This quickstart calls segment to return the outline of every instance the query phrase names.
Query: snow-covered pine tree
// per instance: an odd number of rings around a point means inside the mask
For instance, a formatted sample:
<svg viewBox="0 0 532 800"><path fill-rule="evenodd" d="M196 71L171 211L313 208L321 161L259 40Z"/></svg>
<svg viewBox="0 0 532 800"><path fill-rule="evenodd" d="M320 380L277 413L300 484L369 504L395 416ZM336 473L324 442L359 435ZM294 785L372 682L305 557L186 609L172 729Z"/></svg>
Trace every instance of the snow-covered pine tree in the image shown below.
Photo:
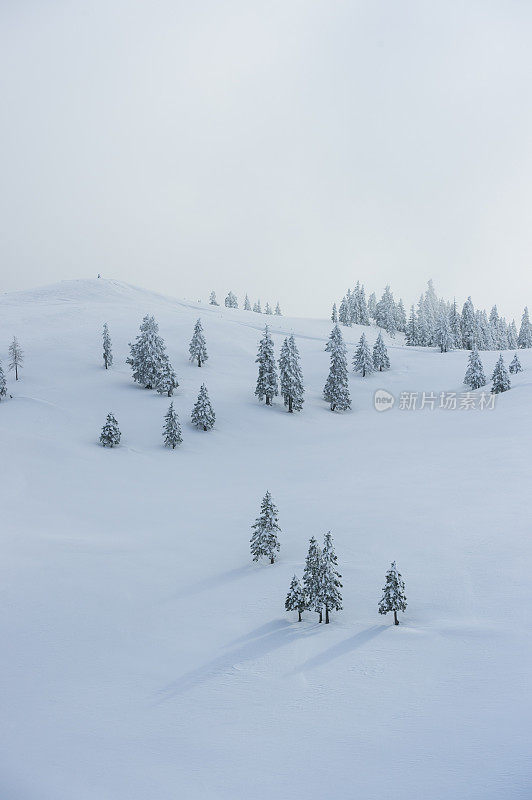
<svg viewBox="0 0 532 800"><path fill-rule="evenodd" d="M302 371L300 366L299 353L293 334L284 339L279 360L280 390L286 407L288 407L288 413L301 410L304 402L304 392Z"/></svg>
<svg viewBox="0 0 532 800"><path fill-rule="evenodd" d="M210 294L209 304L214 306L218 306L220 304L217 302L216 295L216 294L213 290Z"/></svg>
<svg viewBox="0 0 532 800"><path fill-rule="evenodd" d="M324 389L324 399L329 402L331 411L342 411L351 408L350 395L348 385L348 374L346 348L339 325L335 325L331 333L325 349L330 353L330 371Z"/></svg>
<svg viewBox="0 0 532 800"><path fill-rule="evenodd" d="M377 339L373 348L373 366L376 371L384 371L390 368L390 363L386 347L383 340L380 330Z"/></svg>
<svg viewBox="0 0 532 800"><path fill-rule="evenodd" d="M137 337L135 343L130 343L130 356L126 361L132 368L134 381L147 388L151 389L155 387L162 367L167 358L163 339L158 334L158 326L153 316L146 315L140 327L140 333Z"/></svg>
<svg viewBox="0 0 532 800"><path fill-rule="evenodd" d="M529 317L528 307L525 307L523 314L517 342L518 349L523 349L532 347L532 328Z"/></svg>
<svg viewBox="0 0 532 800"><path fill-rule="evenodd" d="M358 313L360 324L365 325L370 325L369 311L367 301L366 303L365 289L364 285L361 285L358 295Z"/></svg>
<svg viewBox="0 0 532 800"><path fill-rule="evenodd" d="M376 314L376 308L377 304L375 292L372 292L368 299L368 312L370 319L375 320Z"/></svg>
<svg viewBox="0 0 532 800"><path fill-rule="evenodd" d="M298 621L301 621L302 617L302 612L306 610L306 600L302 585L294 573L285 602L285 609L288 611L298 611Z"/></svg>
<svg viewBox="0 0 532 800"><path fill-rule="evenodd" d="M267 302L265 308L265 314L268 315L272 315L272 310L270 305L269 302Z"/></svg>
<svg viewBox="0 0 532 800"><path fill-rule="evenodd" d="M205 337L203 331L201 320L199 317L195 324L194 329L193 336L189 346L190 360L192 362L196 362L198 367L201 367L208 358Z"/></svg>
<svg viewBox="0 0 532 800"><path fill-rule="evenodd" d="M176 374L173 369L166 354L164 354L164 358L159 369L157 374L155 388L159 394L165 394L170 398L173 394L174 390L179 386Z"/></svg>
<svg viewBox="0 0 532 800"><path fill-rule="evenodd" d="M246 293L244 303L244 310L249 311L251 311L252 310L250 301L248 296Z"/></svg>
<svg viewBox="0 0 532 800"><path fill-rule="evenodd" d="M397 616L398 611L405 612L407 606L407 602L405 594L405 585L401 575L398 571L395 560L386 574L386 583L383 589L383 594L378 609L379 613L384 615L392 611L394 614L394 625L400 625Z"/></svg>
<svg viewBox="0 0 532 800"><path fill-rule="evenodd" d="M515 321L516 320L512 320L508 327L508 349L512 349L515 350L518 346L517 342L518 336Z"/></svg>
<svg viewBox="0 0 532 800"><path fill-rule="evenodd" d="M102 429L100 437L100 442L103 447L112 447L120 445L121 433L117 421L113 414L109 413L107 416L106 422Z"/></svg>
<svg viewBox="0 0 532 800"><path fill-rule="evenodd" d="M172 401L164 418L163 436L164 446L175 449L177 445L182 444L182 434L178 416L174 408L173 402Z"/></svg>
<svg viewBox="0 0 532 800"><path fill-rule="evenodd" d="M259 366L258 371L258 376L255 394L261 402L265 397L266 405L272 405L272 401L274 396L278 395L278 382L273 341L269 332L268 326L266 324L263 338L260 340L256 362Z"/></svg>
<svg viewBox="0 0 532 800"><path fill-rule="evenodd" d="M476 343L476 325L474 307L470 296L464 304L461 317L461 327L463 346L465 349L472 350Z"/></svg>
<svg viewBox="0 0 532 800"><path fill-rule="evenodd" d="M373 361L372 356L365 334L363 333L359 341L353 360L353 371L362 373L362 377L365 377L373 372Z"/></svg>
<svg viewBox="0 0 532 800"><path fill-rule="evenodd" d="M262 313L261 304L260 299L254 304L253 309L253 311L256 313Z"/></svg>
<svg viewBox="0 0 532 800"><path fill-rule="evenodd" d="M443 312L440 316L437 323L435 337L437 346L439 346L441 353L446 353L454 348L454 338L451 329L448 316L446 312Z"/></svg>
<svg viewBox="0 0 532 800"><path fill-rule="evenodd" d="M395 309L395 314L396 320L395 324L397 330L404 333L407 325L406 314L404 306L402 299L400 299Z"/></svg>
<svg viewBox="0 0 532 800"><path fill-rule="evenodd" d="M7 384L6 380L1 361L0 362L0 400L5 397L6 397L7 393Z"/></svg>
<svg viewBox="0 0 532 800"><path fill-rule="evenodd" d="M416 313L414 305L412 305L409 318L406 329L406 342L407 346L416 346L418 343L418 322Z"/></svg>
<svg viewBox="0 0 532 800"><path fill-rule="evenodd" d="M331 315L331 319L334 323L338 323L338 315L336 303L333 303L332 311Z"/></svg>
<svg viewBox="0 0 532 800"><path fill-rule="evenodd" d="M306 560L303 576L303 584L306 603L306 608L319 614L319 622L322 622L323 603L321 597L320 586L321 588L322 558L322 552L314 536L312 536L309 543L309 548Z"/></svg>
<svg viewBox="0 0 532 800"><path fill-rule="evenodd" d="M271 493L267 491L261 503L260 513L252 527L253 533L250 541L251 553L253 557L253 561L257 561L262 557L266 557L270 559L270 563L273 564L277 554L280 550L280 544L278 539L278 535L281 531L278 521L278 510L272 500Z"/></svg>
<svg viewBox="0 0 532 800"><path fill-rule="evenodd" d="M22 366L23 362L23 352L15 336L14 336L8 350L10 360L8 366L10 370L14 370L15 372L16 381L18 381L18 373Z"/></svg>
<svg viewBox="0 0 532 800"><path fill-rule="evenodd" d="M215 414L211 404L205 384L202 383L197 400L193 408L191 416L191 422L198 428L202 428L205 432L213 428L215 421Z"/></svg>
<svg viewBox="0 0 532 800"><path fill-rule="evenodd" d="M516 374L522 371L522 367L518 358L517 353L516 353L509 367L509 372L513 374Z"/></svg>
<svg viewBox="0 0 532 800"><path fill-rule="evenodd" d="M103 340L103 357L105 369L107 369L111 366L113 362L112 345L108 327L108 323L104 323L102 336Z"/></svg>
<svg viewBox="0 0 532 800"><path fill-rule="evenodd" d="M464 380L464 384L474 390L486 385L486 378L484 372L482 363L477 349L474 347L469 356L468 364Z"/></svg>
<svg viewBox="0 0 532 800"><path fill-rule="evenodd" d="M493 382L491 392L494 394L505 392L511 388L511 383L508 372L504 363L502 354L501 353L498 360L496 363L492 378Z"/></svg>
<svg viewBox="0 0 532 800"><path fill-rule="evenodd" d="M226 307L231 308L238 308L238 303L237 298L233 292L229 290L229 292L225 299L224 303Z"/></svg>
<svg viewBox="0 0 532 800"><path fill-rule="evenodd" d="M463 347L460 314L457 308L456 301L454 298L450 311L449 318L450 326L453 337L453 347L456 349L460 349Z"/></svg>
<svg viewBox="0 0 532 800"><path fill-rule="evenodd" d="M274 312L276 316L282 316L282 314L279 302L278 301L275 308L275 312Z"/></svg>
<svg viewBox="0 0 532 800"><path fill-rule="evenodd" d="M338 319L340 323L347 326L351 325L349 301L347 296L344 296L340 303L338 314Z"/></svg>
<svg viewBox="0 0 532 800"><path fill-rule="evenodd" d="M342 598L340 590L342 587L340 580L341 576L337 569L337 560L330 530L324 537L324 545L322 551L319 592L321 601L325 609L325 623L329 624L329 612L342 610Z"/></svg>
<svg viewBox="0 0 532 800"><path fill-rule="evenodd" d="M379 327L384 328L389 335L393 337L395 336L396 328L396 315L395 302L389 284L385 288L383 295L376 307L376 323Z"/></svg>

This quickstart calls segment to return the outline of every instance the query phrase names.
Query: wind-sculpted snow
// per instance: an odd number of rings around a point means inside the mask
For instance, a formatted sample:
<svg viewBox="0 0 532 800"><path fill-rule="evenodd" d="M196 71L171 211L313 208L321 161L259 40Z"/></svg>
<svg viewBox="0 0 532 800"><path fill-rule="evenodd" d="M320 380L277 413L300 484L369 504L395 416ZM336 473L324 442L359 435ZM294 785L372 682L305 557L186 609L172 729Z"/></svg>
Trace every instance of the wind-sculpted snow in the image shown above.
<svg viewBox="0 0 532 800"><path fill-rule="evenodd" d="M527 613L532 603L530 527L532 350L518 350L523 371L511 376L511 389L496 396L494 407L461 409L468 353L404 347L402 337L383 334L391 369L362 377L350 369L356 345L364 332L372 351L379 330L371 326L344 328L352 411L332 414L322 394L331 359L325 349L332 322L270 316L171 298L103 279L70 282L0 297L0 357L6 369L8 395L0 401L2 516L0 531L0 593L2 721L0 732L0 797L10 800L209 800L336 799L525 800L532 791L530 748L532 635ZM302 580L311 535L320 543L331 530L342 584L342 610L332 611L330 625L318 625L316 613L283 610L294 573ZM277 357L285 337L293 332L300 355L306 400L300 413L289 414L280 396L268 407L254 397L257 375L256 352L267 321ZM154 315L180 384L171 399L134 384L126 359L144 316ZM252 561L249 548L252 526L267 490L279 511L279 552L274 564ZM385 577L393 560L404 579L408 605L397 626L377 612ZM189 419L203 382L217 415L209 433L194 428ZM189 360L190 336L200 317L210 358L199 368ZM182 444L165 448L162 430L171 400L182 426ZM109 412L120 422L119 447L101 448L98 437ZM7 369L8 347L15 334L26 356L18 383ZM107 321L114 351L112 368L102 366L102 323ZM394 396L393 408L377 414L373 396L379 388ZM480 353L486 377L492 375L499 352ZM441 393L456 395L456 407L438 408ZM401 404L401 392L417 395L416 409ZM422 392L435 394L436 403L421 410ZM490 385L470 393L477 401Z"/></svg>

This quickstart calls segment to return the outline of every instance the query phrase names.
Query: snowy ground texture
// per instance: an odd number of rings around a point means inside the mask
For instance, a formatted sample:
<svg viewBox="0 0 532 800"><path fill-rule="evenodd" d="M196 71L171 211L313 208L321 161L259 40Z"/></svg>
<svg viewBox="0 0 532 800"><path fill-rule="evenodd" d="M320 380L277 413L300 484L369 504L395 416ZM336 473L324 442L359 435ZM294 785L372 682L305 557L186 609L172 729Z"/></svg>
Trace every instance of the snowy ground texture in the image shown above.
<svg viewBox="0 0 532 800"><path fill-rule="evenodd" d="M8 800L249 800L341 798L412 800L512 800L532 797L531 720L532 603L530 522L532 351L519 352L525 372L512 377L513 389L498 398L494 411L374 411L373 391L462 391L467 353L404 348L400 340L390 343L391 372L366 379L351 375L352 412L333 415L320 396L329 365L324 348L331 321L270 317L277 355L285 333L296 333L308 395L302 414L287 415L280 400L270 409L254 400L256 347L265 316L173 300L112 281L72 281L0 298L0 355L6 368L7 346L15 333L27 355L20 382L8 375L12 399L0 402L1 490L0 620L3 648L1 663L0 796ZM293 572L301 573L310 535L321 538L329 528L333 533L344 584L344 608L326 627L310 612L299 625L283 606ZM125 360L144 314L155 314L180 383L174 400L183 426L184 445L176 452L162 448L161 427L170 400L133 385ZM267 488L278 506L282 531L280 561L274 565L250 563L249 530ZM398 629L376 612L386 571L393 558L404 576L409 605ZM190 411L204 379L217 415L215 430L205 433L190 427ZM188 363L188 345L196 317L202 316L210 358L202 370ZM97 445L107 412L115 413L123 434L121 448L111 451ZM116 365L106 373L101 364L101 327L109 322ZM344 329L350 360L362 329ZM480 353L490 375L498 353ZM366 328L372 345L378 331Z"/></svg>

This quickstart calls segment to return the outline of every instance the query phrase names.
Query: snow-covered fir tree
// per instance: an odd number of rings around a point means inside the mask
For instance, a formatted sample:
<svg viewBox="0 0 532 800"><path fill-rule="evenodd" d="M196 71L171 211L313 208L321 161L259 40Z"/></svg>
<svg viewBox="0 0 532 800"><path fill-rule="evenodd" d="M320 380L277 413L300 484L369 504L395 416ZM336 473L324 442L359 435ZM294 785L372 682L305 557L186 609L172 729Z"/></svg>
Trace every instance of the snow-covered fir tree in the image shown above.
<svg viewBox="0 0 532 800"><path fill-rule="evenodd" d="M268 315L272 315L272 310L270 305L269 302L267 302L265 308L265 314Z"/></svg>
<svg viewBox="0 0 532 800"><path fill-rule="evenodd" d="M406 330L407 323L406 314L404 306L402 299L400 299L395 309L395 325L397 330L404 333Z"/></svg>
<svg viewBox="0 0 532 800"><path fill-rule="evenodd" d="M253 312L258 313L262 313L262 311L260 299L258 301L254 303L253 310Z"/></svg>
<svg viewBox="0 0 532 800"><path fill-rule="evenodd" d="M417 317L414 305L411 306L410 314L405 333L406 343L407 346L414 346L418 345L418 326Z"/></svg>
<svg viewBox="0 0 532 800"><path fill-rule="evenodd" d="M192 424L198 428L207 431L213 428L215 421L215 414L211 404L205 384L201 384L197 400L192 410L191 419Z"/></svg>
<svg viewBox="0 0 532 800"><path fill-rule="evenodd" d="M373 348L373 366L376 371L384 371L390 368L390 363L386 347L380 330L377 339Z"/></svg>
<svg viewBox="0 0 532 800"><path fill-rule="evenodd" d="M338 315L336 303L333 303L332 311L331 315L331 319L334 323L338 323Z"/></svg>
<svg viewBox="0 0 532 800"><path fill-rule="evenodd" d="M102 336L103 340L103 358L105 369L107 369L111 366L113 362L112 345L108 327L108 323L104 323Z"/></svg>
<svg viewBox="0 0 532 800"><path fill-rule="evenodd" d="M398 611L405 612L407 605L407 600L405 594L405 585L401 575L398 571L395 560L386 574L386 581L378 609L379 613L384 615L390 612L394 613L394 624L399 626L399 621L397 615Z"/></svg>
<svg viewBox="0 0 532 800"><path fill-rule="evenodd" d="M375 320L376 316L376 309L377 305L376 296L373 291L368 298L368 312L370 319Z"/></svg>
<svg viewBox="0 0 532 800"><path fill-rule="evenodd" d="M486 385L486 378L484 372L482 363L477 349L474 347L469 356L468 364L464 380L464 384L474 390Z"/></svg>
<svg viewBox="0 0 532 800"><path fill-rule="evenodd" d="M453 339L453 347L456 349L460 349L463 347L461 326L461 318L456 304L456 300L454 298L449 314L449 321Z"/></svg>
<svg viewBox="0 0 532 800"><path fill-rule="evenodd" d="M214 306L218 306L220 304L217 302L216 295L216 294L213 290L210 295L209 304Z"/></svg>
<svg viewBox="0 0 532 800"><path fill-rule="evenodd" d="M348 297L344 296L341 301L338 312L338 319L340 323L347 326L351 326L351 321L349 301Z"/></svg>
<svg viewBox="0 0 532 800"><path fill-rule="evenodd" d="M312 536L309 543L309 548L306 560L303 576L303 582L304 592L307 604L306 606L308 610L314 611L319 614L319 622L322 622L323 603L321 597L322 553L320 548L314 536Z"/></svg>
<svg viewBox="0 0 532 800"><path fill-rule="evenodd" d="M6 380L1 361L0 362L0 400L5 397L6 397L7 393L7 384Z"/></svg>
<svg viewBox="0 0 532 800"><path fill-rule="evenodd" d="M525 307L522 317L517 343L518 348L523 349L532 347L532 328L529 317L528 307Z"/></svg>
<svg viewBox="0 0 532 800"><path fill-rule="evenodd" d="M192 362L196 362L198 367L201 367L208 357L205 338L201 321L199 317L195 324L194 329L193 336L189 346L190 360Z"/></svg>
<svg viewBox="0 0 532 800"><path fill-rule="evenodd" d="M226 307L231 308L238 308L238 303L237 298L233 292L229 290L229 292L225 299L224 303Z"/></svg>
<svg viewBox="0 0 532 800"><path fill-rule="evenodd" d="M244 310L249 311L251 311L252 310L250 301L248 296L246 293L244 303Z"/></svg>
<svg viewBox="0 0 532 800"><path fill-rule="evenodd" d="M182 432L177 413L174 408L173 402L172 401L164 418L163 436L164 444L167 447L174 449L180 444L182 443Z"/></svg>
<svg viewBox="0 0 532 800"><path fill-rule="evenodd" d="M363 333L359 341L353 360L353 371L361 373L362 377L365 377L373 372L373 359L365 334Z"/></svg>
<svg viewBox="0 0 532 800"><path fill-rule="evenodd" d="M114 447L120 445L121 433L117 421L113 414L109 413L100 435L100 442L103 447Z"/></svg>
<svg viewBox="0 0 532 800"><path fill-rule="evenodd" d="M350 395L348 385L348 379L347 356L345 344L339 326L335 325L331 333L325 349L330 353L330 367L329 374L324 389L324 399L329 402L331 411L344 411L351 407Z"/></svg>
<svg viewBox="0 0 532 800"><path fill-rule="evenodd" d="M18 380L18 373L22 366L23 362L23 352L15 336L14 336L8 350L9 358L9 370L15 370L15 376L17 382Z"/></svg>
<svg viewBox="0 0 532 800"><path fill-rule="evenodd" d="M158 326L153 316L146 315L140 327L140 332L134 343L130 343L130 357L126 360L132 369L134 381L149 389L155 388L163 365L167 359L165 343L158 333Z"/></svg>
<svg viewBox="0 0 532 800"><path fill-rule="evenodd" d="M476 344L476 324L474 307L470 296L464 304L461 317L461 327L463 347L471 351Z"/></svg>
<svg viewBox="0 0 532 800"><path fill-rule="evenodd" d="M301 621L302 617L302 613L306 610L306 600L303 588L298 578L294 573L285 602L285 609L288 611L298 611L298 621Z"/></svg>
<svg viewBox="0 0 532 800"><path fill-rule="evenodd" d="M516 320L512 320L508 327L508 349L515 350L518 346L518 336L515 321Z"/></svg>
<svg viewBox="0 0 532 800"><path fill-rule="evenodd" d="M280 391L289 413L301 410L304 402L304 395L303 378L300 363L299 352L293 334L284 340L281 350L279 361Z"/></svg>
<svg viewBox="0 0 532 800"><path fill-rule="evenodd" d="M492 387L491 392L494 394L505 392L511 388L511 384L509 374L504 363L502 354L501 353L496 363L492 378Z"/></svg>
<svg viewBox="0 0 532 800"><path fill-rule="evenodd" d="M253 533L250 541L251 553L253 557L253 561L258 561L261 557L265 557L269 559L271 564L273 564L280 549L280 544L278 539L278 535L281 531L278 521L278 511L272 499L270 492L267 491L262 501L259 515L252 527Z"/></svg>
<svg viewBox="0 0 532 800"><path fill-rule="evenodd" d="M276 316L282 316L282 314L279 302L278 301L275 308L275 312L274 312Z"/></svg>
<svg viewBox="0 0 532 800"><path fill-rule="evenodd" d="M268 326L266 326L263 337L260 341L256 361L259 365L258 370L258 377L255 392L255 394L261 402L265 398L266 405L272 405L272 401L274 396L278 395L278 383L273 341L269 332Z"/></svg>
<svg viewBox="0 0 532 800"><path fill-rule="evenodd" d="M441 353L446 353L453 349L454 345L454 338L451 329L448 314L445 312L440 315L437 323L435 337L436 343L439 348Z"/></svg>
<svg viewBox="0 0 532 800"><path fill-rule="evenodd" d="M328 615L332 611L337 611L342 610L342 598L340 590L342 587L340 580L341 576L337 569L337 557L335 551L330 530L324 537L324 544L321 555L320 583L319 592L320 598L325 611L325 623L328 624L330 620Z"/></svg>
<svg viewBox="0 0 532 800"><path fill-rule="evenodd" d="M156 381L155 388L159 394L165 394L169 397L172 397L174 391L179 385L176 375L165 353L165 357L158 371Z"/></svg>
<svg viewBox="0 0 532 800"><path fill-rule="evenodd" d="M518 358L517 353L516 353L509 367L509 372L513 374L516 374L522 371L522 367Z"/></svg>
<svg viewBox="0 0 532 800"><path fill-rule="evenodd" d="M391 337L395 337L396 327L396 315L395 302L389 285L387 285L382 296L381 300L377 303L375 320L377 325L385 330Z"/></svg>

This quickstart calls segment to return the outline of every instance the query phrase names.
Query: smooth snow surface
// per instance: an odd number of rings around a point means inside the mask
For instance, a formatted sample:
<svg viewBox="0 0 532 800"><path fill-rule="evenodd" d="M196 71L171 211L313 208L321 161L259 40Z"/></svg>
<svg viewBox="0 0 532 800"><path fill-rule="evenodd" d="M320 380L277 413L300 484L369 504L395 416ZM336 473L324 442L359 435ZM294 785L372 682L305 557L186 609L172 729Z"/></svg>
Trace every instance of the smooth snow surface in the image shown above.
<svg viewBox="0 0 532 800"><path fill-rule="evenodd" d="M497 397L494 411L374 411L373 391L462 391L468 353L407 348L385 336L392 370L363 379L350 373L352 412L332 414L321 397L330 359L324 348L332 322L271 317L175 300L112 281L87 279L0 297L0 352L13 398L0 402L1 471L0 588L2 724L0 730L0 796L6 800L300 800L355 798L359 800L512 800L532 797L531 723L531 435L532 351L518 352L524 371L511 377L513 390ZM162 447L162 425L170 400L134 385L125 361L144 314L155 314L180 384L173 400L183 428L183 445L174 451ZM343 579L344 610L320 627L315 613L284 613L284 601L294 572L301 578L309 538L331 529ZM257 345L265 322L270 325L278 358L283 335L295 332L307 391L302 414L288 415L279 397L271 409L254 399ZM277 564L252 564L249 548L251 527L268 488L279 510L281 551ZM394 559L405 581L408 608L398 628L376 612L387 570ZM192 428L189 415L204 380L216 414L215 428L207 433ZM197 317L202 319L210 360L200 369L188 361L188 347ZM116 416L123 436L120 448L108 450L97 444L108 411ZM7 348L15 334L26 354L20 382L6 369ZM343 328L350 363L362 331L373 347L377 328ZM114 367L103 370L101 330L107 320L113 344ZM499 353L480 353L488 377Z"/></svg>

